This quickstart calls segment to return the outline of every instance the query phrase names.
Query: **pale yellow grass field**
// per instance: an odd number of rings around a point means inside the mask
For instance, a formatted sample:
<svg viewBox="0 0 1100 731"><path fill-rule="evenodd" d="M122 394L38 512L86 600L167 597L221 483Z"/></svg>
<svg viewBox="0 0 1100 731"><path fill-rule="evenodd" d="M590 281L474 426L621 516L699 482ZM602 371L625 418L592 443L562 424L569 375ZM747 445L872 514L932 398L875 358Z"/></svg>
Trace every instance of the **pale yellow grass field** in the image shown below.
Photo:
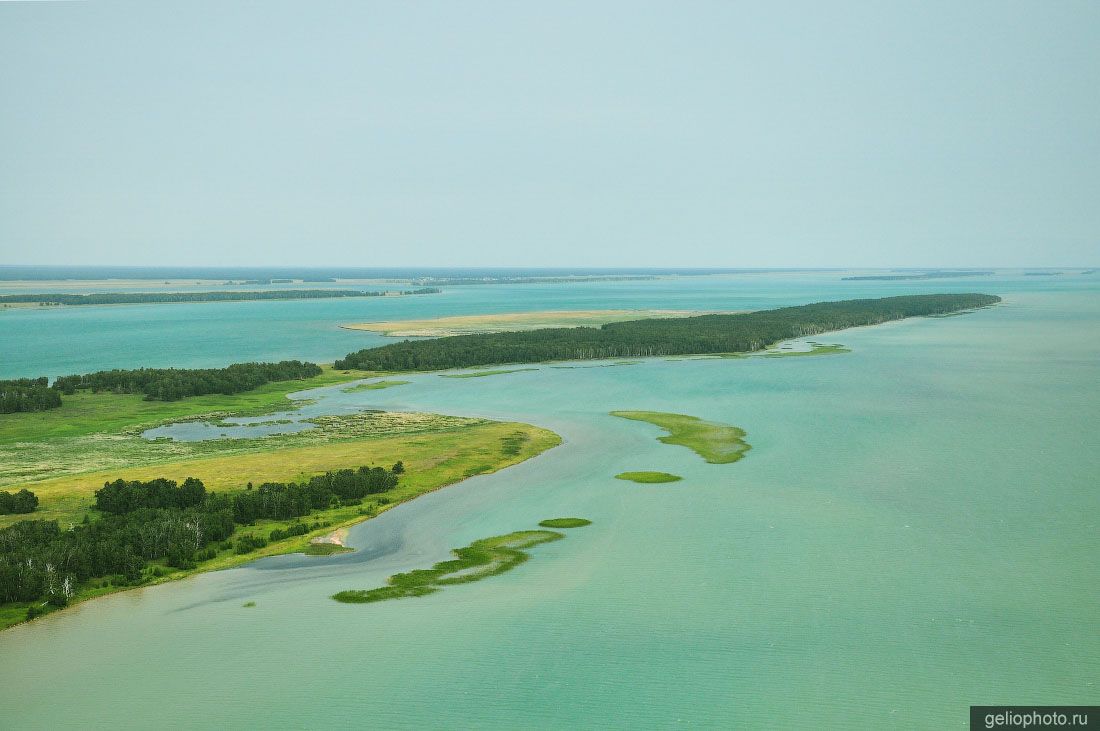
<svg viewBox="0 0 1100 731"><path fill-rule="evenodd" d="M435 337L453 335L500 332L562 327L599 326L607 323L643 319L678 318L710 313L700 311L647 309L649 310L593 310L549 311L458 316L452 316L415 320L369 322L343 325L345 329L372 331L393 337Z"/></svg>

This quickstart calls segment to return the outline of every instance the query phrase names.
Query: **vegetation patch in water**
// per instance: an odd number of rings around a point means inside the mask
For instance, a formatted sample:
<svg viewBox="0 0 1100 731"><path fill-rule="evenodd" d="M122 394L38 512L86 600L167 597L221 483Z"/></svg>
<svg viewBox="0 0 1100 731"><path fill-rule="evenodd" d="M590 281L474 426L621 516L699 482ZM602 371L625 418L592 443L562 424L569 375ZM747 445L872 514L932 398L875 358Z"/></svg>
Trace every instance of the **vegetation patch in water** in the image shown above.
<svg viewBox="0 0 1100 731"><path fill-rule="evenodd" d="M684 479L680 476L658 471L630 471L615 475L616 480L617 479L646 484L653 484L675 482Z"/></svg>
<svg viewBox="0 0 1100 731"><path fill-rule="evenodd" d="M408 384L411 381L395 380L383 380L355 385L341 390L346 393L351 393L368 390L376 390L399 386Z"/></svg>
<svg viewBox="0 0 1100 731"><path fill-rule="evenodd" d="M355 549L334 543L310 543L301 549L301 553L311 556L325 556L353 552Z"/></svg>
<svg viewBox="0 0 1100 731"><path fill-rule="evenodd" d="M568 517L556 518L543 520L539 524L540 527L561 529L566 528L574 528L587 526L591 524L591 521L582 518Z"/></svg>
<svg viewBox="0 0 1100 731"><path fill-rule="evenodd" d="M769 351L759 354L759 357L772 358L818 356L847 353L852 351L841 344L830 344L810 343L810 350L789 350Z"/></svg>
<svg viewBox="0 0 1100 731"><path fill-rule="evenodd" d="M389 577L387 586L366 590L347 590L336 593L331 598L344 603L370 603L384 600L420 596L436 592L443 586L473 582L511 570L528 559L529 555L526 550L540 544L561 539L564 534L547 530L516 531L509 534L482 539L462 548L453 549L456 559L438 563L429 569L419 569Z"/></svg>
<svg viewBox="0 0 1100 731"><path fill-rule="evenodd" d="M633 420L651 423L669 432L667 436L657 437L661 442L690 448L710 463L720 464L731 463L741 459L751 447L744 439L746 432L735 426L705 421L697 417L671 413L647 411L611 411L611 415Z"/></svg>
<svg viewBox="0 0 1100 731"><path fill-rule="evenodd" d="M471 378L491 376L511 373L538 370L537 368L520 368L518 369L508 369L484 370L466 373L452 374L441 374L441 377L448 378Z"/></svg>

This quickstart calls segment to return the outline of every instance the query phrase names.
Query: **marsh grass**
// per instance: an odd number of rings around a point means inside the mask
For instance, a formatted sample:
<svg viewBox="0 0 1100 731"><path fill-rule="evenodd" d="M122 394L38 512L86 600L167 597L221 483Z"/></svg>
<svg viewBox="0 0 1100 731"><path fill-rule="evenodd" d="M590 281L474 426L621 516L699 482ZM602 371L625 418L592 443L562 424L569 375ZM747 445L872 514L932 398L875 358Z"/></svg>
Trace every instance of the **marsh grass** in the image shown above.
<svg viewBox="0 0 1100 731"><path fill-rule="evenodd" d="M768 351L754 355L754 357L773 358L803 357L832 355L836 354L849 353L850 349L840 344L830 344L810 343L810 350L786 350Z"/></svg>
<svg viewBox="0 0 1100 731"><path fill-rule="evenodd" d="M456 559L440 562L429 569L420 569L390 576L387 586L369 590L345 590L331 596L337 601L347 603L369 603L393 599L422 596L438 591L444 586L473 582L511 570L530 558L526 550L540 544L561 539L564 534L546 530L530 530L477 540L465 547L453 549Z"/></svg>
<svg viewBox="0 0 1100 731"><path fill-rule="evenodd" d="M630 471L615 475L615 479L630 481L637 483L649 484L666 483L679 481L683 479L681 476L658 471Z"/></svg>
<svg viewBox="0 0 1100 731"><path fill-rule="evenodd" d="M22 452L0 446L0 474L19 465L55 475L63 469L75 472L33 482L4 479L33 490L42 502L33 518L60 520L62 528L81 521L90 508L95 491L107 481L119 478L148 480L160 477L179 480L192 476L203 480L209 490L233 492L249 483L298 481L326 471L367 464L387 466L402 460L408 470L390 497L396 503L430 489L518 462L561 442L555 433L528 425L422 414L401 426L400 419L376 430L371 415L352 414L350 422L341 417L325 417L325 427L275 438L154 443L135 437L108 436L41 444ZM0 515L0 527L16 522L21 516ZM338 519L363 518L356 507ZM3 461L9 453L14 463ZM403 419L415 415L395 414Z"/></svg>
<svg viewBox="0 0 1100 731"><path fill-rule="evenodd" d="M450 374L440 374L440 377L449 378L471 378L482 377L529 371L535 371L540 370L537 368L519 368L515 369L505 369L483 370L466 373Z"/></svg>
<svg viewBox="0 0 1100 731"><path fill-rule="evenodd" d="M341 390L346 393L351 393L369 390L377 390L389 388L407 384L412 382L401 380L382 380L373 382L357 384Z"/></svg>
<svg viewBox="0 0 1100 731"><path fill-rule="evenodd" d="M146 440L139 433L96 434L28 443L0 444L0 487L7 485L26 486L38 493L37 484L70 477L77 479L82 475L170 464L195 459L250 455L356 441L369 438L442 432L487 423L487 420L433 414L370 411L350 414L321 416L308 420L316 427L295 433L272 434L251 438L225 438L202 441ZM244 476L244 482L256 480Z"/></svg>
<svg viewBox="0 0 1100 731"><path fill-rule="evenodd" d="M567 517L563 518L556 518L543 520L538 524L540 527L561 529L576 528L591 525L591 521L583 518Z"/></svg>
<svg viewBox="0 0 1100 731"><path fill-rule="evenodd" d="M182 399L178 401L145 401L143 395L82 391L65 396L61 407L43 412L0 414L0 445L37 442L50 439L98 434L119 434L185 419L203 418L213 420L221 417L244 416L259 416L277 411L293 410L305 402L289 399L288 394L382 374L365 371L338 371L324 365L322 373L314 378L269 383L247 392L231 395L213 394Z"/></svg>
<svg viewBox="0 0 1100 731"><path fill-rule="evenodd" d="M334 543L309 543L300 552L306 555L317 556L325 556L351 552L355 552L353 548Z"/></svg>
<svg viewBox="0 0 1100 731"><path fill-rule="evenodd" d="M694 451L709 463L722 464L731 463L741 459L751 447L744 439L746 432L738 427L707 421L691 416L671 413L647 411L611 411L611 415L632 420L647 422L666 430L670 434L658 438L662 443L684 446Z"/></svg>

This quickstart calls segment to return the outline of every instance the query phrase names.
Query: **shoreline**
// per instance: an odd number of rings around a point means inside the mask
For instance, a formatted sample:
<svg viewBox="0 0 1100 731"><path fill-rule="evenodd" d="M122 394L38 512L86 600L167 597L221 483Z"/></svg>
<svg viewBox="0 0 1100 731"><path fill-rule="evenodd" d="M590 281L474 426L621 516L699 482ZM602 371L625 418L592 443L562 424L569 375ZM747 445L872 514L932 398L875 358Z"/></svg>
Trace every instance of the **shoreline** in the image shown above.
<svg viewBox="0 0 1100 731"><path fill-rule="evenodd" d="M328 534L315 537L310 540L310 544L315 545L333 545L347 548L345 543L348 533L348 527L340 527Z"/></svg>
<svg viewBox="0 0 1100 731"><path fill-rule="evenodd" d="M305 297L299 296L273 297L236 297L182 300L163 300L80 303L65 303L53 301L16 302L6 302L1 299L7 294L0 293L0 309L41 309L45 310L81 308L159 305L202 304L225 304L251 302L329 301L336 300L391 299L442 293L440 292L407 292L395 290L384 290L379 292L368 292L357 295L333 295ZM225 290L227 292L258 293L271 292L280 292L284 290ZM92 294L160 294L155 292L144 292L122 293L109 292ZM167 291L163 294L175 294L175 291ZM24 296L9 293L13 296ZM290 293L295 290L285 290Z"/></svg>
<svg viewBox="0 0 1100 731"><path fill-rule="evenodd" d="M66 606L49 609L34 619L36 620L101 597L183 580L200 574L240 567L261 559L279 555L298 554L321 556L355 551L344 543L351 527L379 516L391 509L433 492L464 482L473 477L495 473L534 458L562 444L561 436L546 428L520 422L492 421L489 424L523 426L535 431L539 438L532 439L528 450L506 457L490 468L471 473L463 472L453 476L444 476L440 482L414 489L411 493L387 503L377 505L374 513L361 512L348 517L336 517L335 522L305 534L275 542L248 554L230 554L213 559L192 569L176 570L160 575L153 574L143 583L135 585L87 588L83 595L74 597ZM0 632L34 621L25 617L26 608L32 605L45 606L38 602L16 602L8 606L9 613L14 610L19 615L6 617L0 612ZM266 534L269 528L287 521L267 521L257 527L242 526L239 535L256 533ZM308 516L322 521L329 517L323 510Z"/></svg>

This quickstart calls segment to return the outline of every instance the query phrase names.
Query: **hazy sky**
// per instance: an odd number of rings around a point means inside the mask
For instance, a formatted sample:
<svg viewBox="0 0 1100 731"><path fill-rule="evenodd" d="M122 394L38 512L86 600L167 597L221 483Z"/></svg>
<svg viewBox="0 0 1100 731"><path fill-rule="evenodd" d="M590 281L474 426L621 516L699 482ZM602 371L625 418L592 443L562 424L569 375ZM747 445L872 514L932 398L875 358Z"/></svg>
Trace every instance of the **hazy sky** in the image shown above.
<svg viewBox="0 0 1100 731"><path fill-rule="evenodd" d="M1100 2L715 2L309 2L0 3L0 263L681 266L1094 266L1100 264Z"/></svg>

